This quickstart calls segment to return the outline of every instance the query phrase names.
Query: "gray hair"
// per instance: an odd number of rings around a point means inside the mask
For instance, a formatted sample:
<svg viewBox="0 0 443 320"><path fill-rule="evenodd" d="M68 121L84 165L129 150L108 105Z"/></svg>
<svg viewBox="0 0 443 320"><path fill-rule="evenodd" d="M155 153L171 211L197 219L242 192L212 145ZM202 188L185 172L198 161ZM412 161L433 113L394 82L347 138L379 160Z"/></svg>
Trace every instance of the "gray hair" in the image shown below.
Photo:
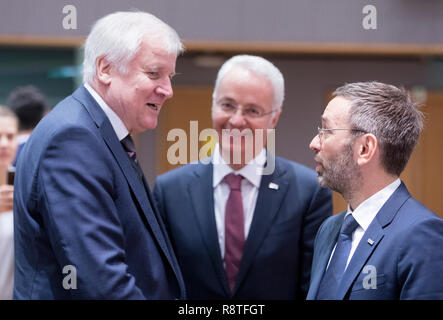
<svg viewBox="0 0 443 320"><path fill-rule="evenodd" d="M236 67L240 67L256 74L262 75L270 81L273 89L273 108L282 108L284 97L284 79L282 74L278 68L274 66L271 62L259 56L245 55L238 55L231 58L224 63L218 72L213 93L213 103L215 102L217 95L220 82L230 71Z"/></svg>
<svg viewBox="0 0 443 320"><path fill-rule="evenodd" d="M143 40L151 41L159 39L163 45L165 50L170 54L175 53L177 56L184 51L184 47L178 35L175 30L161 20L149 13L137 11L138 12L116 12L105 16L98 20L93 26L91 31L86 40L84 48L83 75L84 82L92 82L96 75L96 62L97 58L104 56L124 74L128 72L127 65L136 55Z"/></svg>
<svg viewBox="0 0 443 320"><path fill-rule="evenodd" d="M340 96L351 101L350 122L351 128L363 130L376 136L380 147L381 163L386 172L399 176L404 169L423 129L423 115L419 108L418 104L413 102L407 91L403 88L398 88L392 85L382 83L373 81L375 82L363 82L346 84L336 89L333 94L335 96Z"/></svg>

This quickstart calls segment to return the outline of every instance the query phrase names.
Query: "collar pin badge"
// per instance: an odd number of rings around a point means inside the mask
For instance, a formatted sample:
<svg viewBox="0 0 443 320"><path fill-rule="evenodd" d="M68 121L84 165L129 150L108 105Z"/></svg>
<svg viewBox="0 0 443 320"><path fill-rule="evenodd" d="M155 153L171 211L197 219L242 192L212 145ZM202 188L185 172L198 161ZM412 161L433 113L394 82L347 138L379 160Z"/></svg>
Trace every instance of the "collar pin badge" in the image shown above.
<svg viewBox="0 0 443 320"><path fill-rule="evenodd" d="M272 182L270 182L268 186L270 189L278 190L279 188L280 187L276 184Z"/></svg>
<svg viewBox="0 0 443 320"><path fill-rule="evenodd" d="M372 246L374 244L374 240L371 239L371 238L367 238L369 239L367 240L370 245Z"/></svg>

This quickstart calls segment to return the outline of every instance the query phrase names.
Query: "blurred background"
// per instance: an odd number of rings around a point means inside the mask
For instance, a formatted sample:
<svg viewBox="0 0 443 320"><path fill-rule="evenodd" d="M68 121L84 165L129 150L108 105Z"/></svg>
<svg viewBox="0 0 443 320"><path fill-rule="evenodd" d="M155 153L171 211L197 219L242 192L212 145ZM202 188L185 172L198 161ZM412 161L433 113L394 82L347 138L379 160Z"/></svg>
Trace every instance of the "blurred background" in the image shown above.
<svg viewBox="0 0 443 320"><path fill-rule="evenodd" d="M320 117L333 89L347 82L376 80L406 87L411 91L415 99L423 104L426 117L425 128L418 145L402 177L412 194L432 210L443 216L443 1L437 0L272 0L105 0L38 0L0 0L0 104L5 105L9 93L17 86L34 85L44 93L51 107L75 90L81 83L82 44L92 25L99 18L113 11L138 9L152 13L170 25L179 33L187 49L184 55L178 58L174 83L174 96L163 108L157 129L140 134L136 138L139 157L149 183L153 185L157 175L173 168L166 158L167 150L175 142L167 141L167 133L174 128L181 128L189 133L190 121L198 121L198 131L211 127L210 113L212 89L218 69L224 61L233 55L246 53L260 55L272 61L284 74L286 85L286 95L283 112L276 130L276 154L314 168L313 153L308 147L320 122ZM344 202L339 195L334 195L334 213L344 209Z"/></svg>

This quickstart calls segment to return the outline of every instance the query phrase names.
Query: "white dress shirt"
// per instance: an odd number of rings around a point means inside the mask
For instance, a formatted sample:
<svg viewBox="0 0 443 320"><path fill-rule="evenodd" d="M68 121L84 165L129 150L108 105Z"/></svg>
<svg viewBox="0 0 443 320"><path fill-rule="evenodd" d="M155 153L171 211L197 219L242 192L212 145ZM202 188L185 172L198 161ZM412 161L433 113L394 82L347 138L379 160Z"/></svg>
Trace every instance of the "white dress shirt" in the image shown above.
<svg viewBox="0 0 443 320"><path fill-rule="evenodd" d="M129 132L125 126L123 122L119 117L106 103L101 97L88 83L83 83L84 86L102 109L108 118L119 140L120 141L127 136Z"/></svg>
<svg viewBox="0 0 443 320"><path fill-rule="evenodd" d="M353 211L352 211L348 203L347 213L345 214L345 218L351 213L359 225L354 231L352 235L352 241L350 254L349 254L346 266L346 269L356 249L364 234L368 228L379 211L395 191L399 187L401 183L400 179L396 179L396 180L364 201ZM331 254L329 261L329 263L331 259L335 250L335 246Z"/></svg>
<svg viewBox="0 0 443 320"><path fill-rule="evenodd" d="M213 173L214 205L215 217L222 259L224 258L225 248L225 208L230 192L230 188L223 178L228 174L233 173L244 177L241 182L242 201L244 213L244 230L245 238L247 238L250 228L256 204L264 165L266 162L266 150L264 149L249 163L239 170L235 171L225 162L220 153L219 148L219 144L216 144L212 161L213 163Z"/></svg>

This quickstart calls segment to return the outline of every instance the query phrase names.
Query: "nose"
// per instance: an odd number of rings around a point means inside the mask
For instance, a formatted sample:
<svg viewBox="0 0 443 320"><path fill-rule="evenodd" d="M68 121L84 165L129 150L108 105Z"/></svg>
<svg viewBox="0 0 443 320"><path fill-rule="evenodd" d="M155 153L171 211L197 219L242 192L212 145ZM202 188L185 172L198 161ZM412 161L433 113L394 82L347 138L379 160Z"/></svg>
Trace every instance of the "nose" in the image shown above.
<svg viewBox="0 0 443 320"><path fill-rule="evenodd" d="M7 137L5 136L7 135L0 135L0 147L4 147L8 146L8 144L9 142Z"/></svg>
<svg viewBox="0 0 443 320"><path fill-rule="evenodd" d="M230 118L229 121L231 125L236 127L240 127L244 126L245 122L245 117L243 116L243 112L239 107L235 112Z"/></svg>
<svg viewBox="0 0 443 320"><path fill-rule="evenodd" d="M316 152L320 151L321 146L320 139L319 135L317 134L312 140L309 146L310 149L316 151Z"/></svg>
<svg viewBox="0 0 443 320"><path fill-rule="evenodd" d="M172 98L173 94L173 91L170 78L168 76L165 81L158 86L157 85L156 92L156 93L163 96L167 99L168 99Z"/></svg>

